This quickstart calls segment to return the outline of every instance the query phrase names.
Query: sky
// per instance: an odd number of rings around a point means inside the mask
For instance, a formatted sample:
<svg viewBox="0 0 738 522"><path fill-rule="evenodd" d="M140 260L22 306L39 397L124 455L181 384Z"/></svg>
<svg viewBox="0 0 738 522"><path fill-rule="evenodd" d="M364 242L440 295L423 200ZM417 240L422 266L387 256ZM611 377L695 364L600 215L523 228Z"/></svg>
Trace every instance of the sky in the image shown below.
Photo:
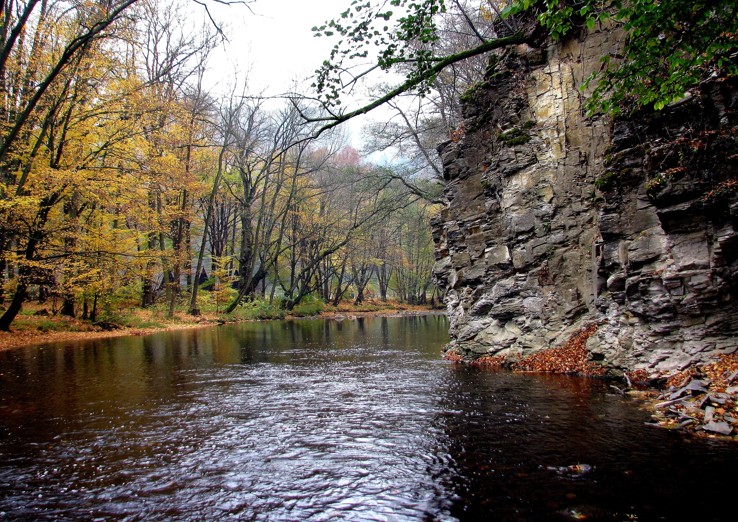
<svg viewBox="0 0 738 522"><path fill-rule="evenodd" d="M227 60L238 65L243 69L251 68L250 80L256 90L264 89L275 94L287 89L293 80L306 80L328 55L332 42L314 37L310 28L340 14L351 0L256 0L248 6L236 5L218 8L216 19L228 24L230 43L226 46ZM225 62L218 67L226 67Z"/></svg>
<svg viewBox="0 0 738 522"><path fill-rule="evenodd" d="M295 81L307 90L313 80L314 72L329 55L330 49L335 42L326 38L316 38L311 31L312 27L321 25L330 19L336 17L350 5L351 0L256 0L247 7L242 5L220 6L210 3L212 13L215 19L226 24L229 42L221 53L214 58L212 67L215 80L225 90L236 69L244 75L247 70L251 92L269 96L276 96L292 90ZM358 149L361 145L361 128L372 116L347 123L352 145Z"/></svg>

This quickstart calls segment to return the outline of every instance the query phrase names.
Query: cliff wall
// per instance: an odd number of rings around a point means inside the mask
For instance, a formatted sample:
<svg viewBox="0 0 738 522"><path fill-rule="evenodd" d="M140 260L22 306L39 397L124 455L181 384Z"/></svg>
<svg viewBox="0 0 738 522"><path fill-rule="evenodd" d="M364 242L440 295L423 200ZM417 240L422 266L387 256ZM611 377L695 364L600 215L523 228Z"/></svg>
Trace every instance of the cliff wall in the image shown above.
<svg viewBox="0 0 738 522"><path fill-rule="evenodd" d="M619 47L619 33L599 32L559 45L537 48L522 46L493 59L485 81L465 96L465 122L459 139L438 146L445 167L447 207L433 223L436 258L434 273L438 284L446 289L452 340L448 348L468 358L494 354L517 360L542 349L558 346L586 326L599 325L586 344L591 358L616 371L642 369L662 375L737 349L738 341L738 137L738 92L734 81L718 78L678 105L658 113L616 121L603 117L585 118L583 84L603 56Z"/></svg>

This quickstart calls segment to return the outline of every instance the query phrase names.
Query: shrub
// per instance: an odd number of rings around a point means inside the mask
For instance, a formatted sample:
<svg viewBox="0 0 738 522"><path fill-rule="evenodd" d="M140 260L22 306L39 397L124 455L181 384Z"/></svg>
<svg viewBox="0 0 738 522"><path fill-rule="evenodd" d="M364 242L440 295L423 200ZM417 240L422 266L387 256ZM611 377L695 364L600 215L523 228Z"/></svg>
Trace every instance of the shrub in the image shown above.
<svg viewBox="0 0 738 522"><path fill-rule="evenodd" d="M275 300L271 303L265 299L256 299L251 301L245 302L235 311L236 316L241 319L253 320L260 319L279 319L284 318L286 312L282 309L280 300Z"/></svg>
<svg viewBox="0 0 738 522"><path fill-rule="evenodd" d="M721 202L730 200L738 194L738 180L734 179L729 179L718 183L716 187L704 194L703 199L704 203L708 205L715 205Z"/></svg>
<svg viewBox="0 0 738 522"><path fill-rule="evenodd" d="M291 312L292 315L299 317L313 316L321 313L325 306L325 303L319 298L311 296L306 296L301 300L299 304L295 306Z"/></svg>

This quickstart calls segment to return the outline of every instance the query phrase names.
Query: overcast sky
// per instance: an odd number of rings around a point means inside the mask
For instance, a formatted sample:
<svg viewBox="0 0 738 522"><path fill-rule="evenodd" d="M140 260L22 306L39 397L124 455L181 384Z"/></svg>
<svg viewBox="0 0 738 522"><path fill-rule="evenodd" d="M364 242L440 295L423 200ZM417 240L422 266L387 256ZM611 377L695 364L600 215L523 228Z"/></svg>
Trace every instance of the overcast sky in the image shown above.
<svg viewBox="0 0 738 522"><path fill-rule="evenodd" d="M306 91L313 80L314 72L328 56L334 40L313 37L312 27L321 25L330 19L336 17L350 5L351 0L256 0L247 7L240 5L223 7L210 3L212 12L216 19L227 24L230 42L220 54L214 58L212 65L213 84L218 84L217 90L225 92L232 80L235 67L244 74L247 70L251 93L273 96L292 91L295 80ZM368 122L367 117L348 124L352 139L352 144L357 147L361 146L360 130L362 124Z"/></svg>
<svg viewBox="0 0 738 522"><path fill-rule="evenodd" d="M241 69L249 68L251 83L256 90L267 89L271 95L289 90L292 80L302 80L312 76L313 72L328 55L332 42L314 37L310 28L340 14L351 0L257 0L248 7L236 5L219 9L217 18L229 24L230 42L226 51L229 62L238 64ZM218 68L226 66L219 63Z"/></svg>

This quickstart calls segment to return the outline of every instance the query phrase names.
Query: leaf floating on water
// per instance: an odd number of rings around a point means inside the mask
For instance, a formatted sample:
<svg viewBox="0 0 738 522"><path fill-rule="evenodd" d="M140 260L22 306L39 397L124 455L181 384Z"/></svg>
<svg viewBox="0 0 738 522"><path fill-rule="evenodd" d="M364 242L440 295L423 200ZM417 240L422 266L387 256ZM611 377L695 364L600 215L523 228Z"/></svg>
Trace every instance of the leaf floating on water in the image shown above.
<svg viewBox="0 0 738 522"><path fill-rule="evenodd" d="M579 475L590 473L594 468L592 465L579 463L581 464L577 464L566 466L548 466L547 469L553 471L560 474Z"/></svg>
<svg viewBox="0 0 738 522"><path fill-rule="evenodd" d="M573 520L586 520L587 516L582 512L578 510L573 508L568 508L570 509L565 510L564 514L569 518Z"/></svg>

